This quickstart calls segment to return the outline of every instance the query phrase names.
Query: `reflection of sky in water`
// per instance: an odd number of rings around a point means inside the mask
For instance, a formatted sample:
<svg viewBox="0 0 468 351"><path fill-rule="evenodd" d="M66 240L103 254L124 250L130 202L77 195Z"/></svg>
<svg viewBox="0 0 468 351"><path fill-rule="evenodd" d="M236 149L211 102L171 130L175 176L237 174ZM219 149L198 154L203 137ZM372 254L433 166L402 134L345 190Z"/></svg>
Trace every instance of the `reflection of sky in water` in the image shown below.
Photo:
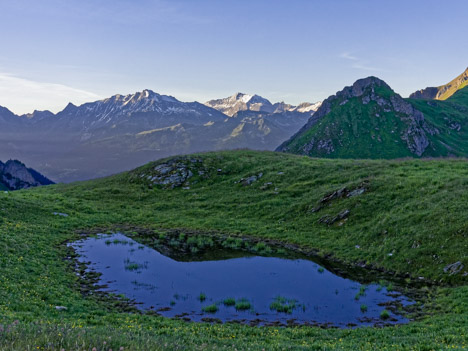
<svg viewBox="0 0 468 351"><path fill-rule="evenodd" d="M107 290L122 294L140 303L141 308L157 310L161 308L170 307L169 311L160 312L165 316L171 317L185 313L193 320L200 320L204 317L218 318L224 321L241 319L285 322L290 319L295 319L299 323L309 322L328 323L339 326L345 326L349 323L361 325L374 324L361 320L371 318L377 320L385 308L377 304L396 299L387 295L385 288L378 291L378 285L369 285L363 296L356 300L355 296L359 292L360 284L351 280L339 277L326 270L319 272L320 266L310 260L254 256L215 261L187 262L178 262L136 242L121 234L113 234L84 240L73 244L82 261L91 261L90 268L102 274L100 283L109 285ZM296 300L299 306L290 314L270 311L270 303L278 296ZM253 305L253 311L238 311L233 307L224 306L221 301L230 297L238 299L245 298ZM203 313L202 308L217 302L219 311L215 313ZM403 317L392 315L400 323L408 322ZM206 294L206 300L201 303L198 299L201 293ZM125 241L125 244L108 244L114 240ZM402 296L398 296L404 305L410 301ZM367 312L361 312L361 305L367 305Z"/></svg>

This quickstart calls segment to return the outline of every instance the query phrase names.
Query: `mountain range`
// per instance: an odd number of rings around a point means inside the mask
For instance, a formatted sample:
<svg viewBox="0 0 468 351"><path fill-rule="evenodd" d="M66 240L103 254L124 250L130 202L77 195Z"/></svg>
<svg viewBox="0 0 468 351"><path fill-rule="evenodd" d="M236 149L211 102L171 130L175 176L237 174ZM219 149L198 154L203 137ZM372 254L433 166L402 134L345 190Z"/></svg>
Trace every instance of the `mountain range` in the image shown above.
<svg viewBox="0 0 468 351"><path fill-rule="evenodd" d="M302 128L288 140L278 147L277 151L287 152L318 157L339 158L384 158L468 156L468 103L467 70L449 84L437 88L437 95L425 93L426 89L412 94L412 98L404 99L390 88L385 82L375 77L361 79L326 99L321 106Z"/></svg>
<svg viewBox="0 0 468 351"><path fill-rule="evenodd" d="M171 96L161 95L150 90L145 90L134 94L113 96L109 98L76 106L70 103L64 110L56 114L46 111L36 111L19 117L5 108L0 108L0 158L18 158L46 174L56 181L65 182L100 177L130 169L152 160L172 155L213 150L247 148L262 150L272 150L302 127L320 104L304 103L298 106L281 103L273 103L257 95L235 94L228 98L209 101L204 104L196 102L182 102Z"/></svg>
<svg viewBox="0 0 468 351"><path fill-rule="evenodd" d="M19 116L0 106L0 158L18 158L57 181L66 182L100 177L136 167L146 162L171 155L228 149L247 148L258 150L274 150L317 157L338 158L383 158L468 156L468 69L446 85L419 90L405 100L386 83L375 76L361 79L331 96L321 103L304 103L294 106L282 102L272 103L261 96L237 93L229 97L205 102L182 102L171 96L163 95L147 90L127 95L115 95L109 98L76 106L71 103L57 115L45 110Z"/></svg>
<svg viewBox="0 0 468 351"><path fill-rule="evenodd" d="M53 184L53 182L38 172L31 168L27 168L23 163L17 160L10 160L5 163L0 162L0 190L4 191L9 190L16 190L28 188L43 185L48 185Z"/></svg>
<svg viewBox="0 0 468 351"><path fill-rule="evenodd" d="M241 93L237 93L227 98L208 101L204 104L224 113L225 114L231 117L236 116L238 112L249 111L253 111L270 114L289 112L298 112L302 113L315 112L321 104L320 102L314 104L305 102L297 106L295 106L281 102L273 104L268 100L257 95L250 95Z"/></svg>

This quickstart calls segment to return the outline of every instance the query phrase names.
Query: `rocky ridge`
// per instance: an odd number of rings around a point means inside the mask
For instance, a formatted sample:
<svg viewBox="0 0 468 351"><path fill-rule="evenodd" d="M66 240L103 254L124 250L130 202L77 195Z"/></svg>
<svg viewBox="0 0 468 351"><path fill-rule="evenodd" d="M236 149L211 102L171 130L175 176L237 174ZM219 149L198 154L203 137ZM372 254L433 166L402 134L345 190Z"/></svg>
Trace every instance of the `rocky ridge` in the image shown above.
<svg viewBox="0 0 468 351"><path fill-rule="evenodd" d="M412 93L409 97L413 99L438 100L445 100L450 97L456 92L464 87L468 85L468 67L463 73L450 82L444 85L436 87L428 87L424 89Z"/></svg>
<svg viewBox="0 0 468 351"><path fill-rule="evenodd" d="M10 160L5 163L0 162L0 187L9 190L16 190L39 186L44 185L48 185L53 184L53 182L31 168L27 168L24 164L17 160Z"/></svg>

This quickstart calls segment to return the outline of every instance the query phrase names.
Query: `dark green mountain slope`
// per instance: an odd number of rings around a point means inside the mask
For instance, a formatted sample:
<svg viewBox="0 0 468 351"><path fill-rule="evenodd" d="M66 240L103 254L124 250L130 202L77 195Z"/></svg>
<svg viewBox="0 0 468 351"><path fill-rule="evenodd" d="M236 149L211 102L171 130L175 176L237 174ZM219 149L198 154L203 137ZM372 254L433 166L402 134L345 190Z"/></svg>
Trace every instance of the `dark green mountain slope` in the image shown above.
<svg viewBox="0 0 468 351"><path fill-rule="evenodd" d="M386 83L374 76L360 80L325 100L322 106L301 130L276 150L319 157L340 158L380 158L466 156L468 152L468 139L466 130L468 129L468 88L464 88L446 101L430 101L410 99L404 99L393 91Z"/></svg>

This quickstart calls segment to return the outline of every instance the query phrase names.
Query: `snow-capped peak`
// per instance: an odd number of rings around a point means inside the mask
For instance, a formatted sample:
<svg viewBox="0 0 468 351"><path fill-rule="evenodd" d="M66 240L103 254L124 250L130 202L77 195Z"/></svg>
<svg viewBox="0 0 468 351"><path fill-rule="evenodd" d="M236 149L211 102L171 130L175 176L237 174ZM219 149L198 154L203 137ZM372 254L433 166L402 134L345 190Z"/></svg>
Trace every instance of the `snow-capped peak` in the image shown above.
<svg viewBox="0 0 468 351"><path fill-rule="evenodd" d="M243 101L241 102L248 103L253 97L253 95L251 95L239 93L238 95L237 93L238 100Z"/></svg>
<svg viewBox="0 0 468 351"><path fill-rule="evenodd" d="M305 102L300 104L292 110L303 113L316 112L318 109L322 104L322 102L310 103Z"/></svg>
<svg viewBox="0 0 468 351"><path fill-rule="evenodd" d="M197 103L184 103L171 96L161 95L149 89L144 90L133 94L124 95L118 94L106 99L84 104L78 107L64 111L68 115L78 116L83 115L93 116L94 123L110 123L116 118L122 116L129 116L136 113L156 112L165 115L171 115L185 113L200 115L204 113L210 114L202 110L206 107Z"/></svg>
<svg viewBox="0 0 468 351"><path fill-rule="evenodd" d="M229 97L222 99L210 100L204 104L218 110L231 117L241 111L254 111L266 113L298 112L303 113L313 113L320 107L321 103L303 103L298 106L289 105L283 102L272 104L269 100L257 95L244 94L239 92Z"/></svg>
<svg viewBox="0 0 468 351"><path fill-rule="evenodd" d="M241 93L239 92L229 97L222 99L212 100L205 103L208 106L216 109L224 113L229 116L233 116L235 114L240 111L247 111L245 110L258 111L272 113L274 110L273 106L270 101L258 95L253 95Z"/></svg>

